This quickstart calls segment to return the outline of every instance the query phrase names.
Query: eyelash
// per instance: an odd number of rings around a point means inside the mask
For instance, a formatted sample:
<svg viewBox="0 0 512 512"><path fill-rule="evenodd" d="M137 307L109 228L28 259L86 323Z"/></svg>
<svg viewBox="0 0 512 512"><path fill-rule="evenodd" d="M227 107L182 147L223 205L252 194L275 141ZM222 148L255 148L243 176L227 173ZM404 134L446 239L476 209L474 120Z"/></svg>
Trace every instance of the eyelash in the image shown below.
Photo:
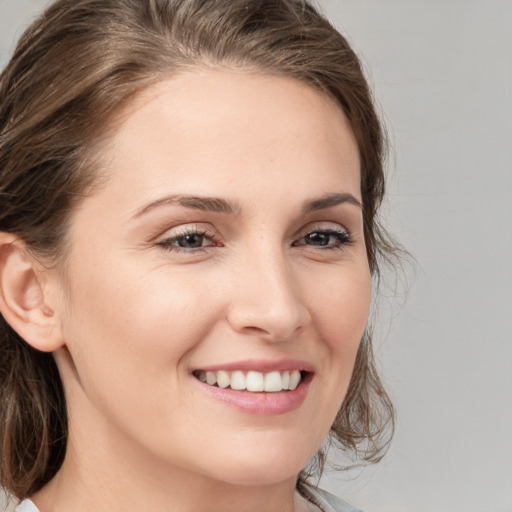
<svg viewBox="0 0 512 512"><path fill-rule="evenodd" d="M220 246L214 236L208 234L206 231L195 228L191 228L175 235L167 238L157 243L157 245L168 251L183 253L188 253L203 252L210 247ZM310 245L311 247L315 247L319 250L326 250L341 249L353 243L350 235L346 230L331 229L316 229L311 231L292 244L293 247ZM201 237L203 243L205 239L210 240L211 244L205 246L193 247L185 247L177 245L187 237L195 237ZM334 243L330 243L325 245L319 245L303 243L308 237L311 240L312 235L326 235L330 238L333 237L336 239Z"/></svg>
<svg viewBox="0 0 512 512"><path fill-rule="evenodd" d="M353 241L350 235L347 231L340 229L327 228L325 229L315 229L309 232L304 236L297 241L293 243L293 246L304 245L311 245L312 247L316 247L320 250L325 250L342 249L352 244ZM330 238L331 237L335 237L336 241L327 245L300 244L300 242L313 235L320 235L326 235Z"/></svg>

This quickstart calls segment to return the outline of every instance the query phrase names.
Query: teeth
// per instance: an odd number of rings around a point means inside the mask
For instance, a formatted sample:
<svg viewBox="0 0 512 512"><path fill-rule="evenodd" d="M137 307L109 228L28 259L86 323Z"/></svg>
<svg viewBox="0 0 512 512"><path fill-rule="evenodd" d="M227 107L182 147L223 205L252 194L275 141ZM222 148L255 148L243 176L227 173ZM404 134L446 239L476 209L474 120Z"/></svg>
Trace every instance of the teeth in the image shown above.
<svg viewBox="0 0 512 512"><path fill-rule="evenodd" d="M218 371L216 375L217 381L217 385L221 388L225 388L229 386L230 384L230 378L229 374L223 371Z"/></svg>
<svg viewBox="0 0 512 512"><path fill-rule="evenodd" d="M289 389L290 375L291 374L287 371L283 373L282 378L282 385L283 389Z"/></svg>
<svg viewBox="0 0 512 512"><path fill-rule="evenodd" d="M254 371L250 371L247 375L247 391L258 392L264 391L264 377L262 373Z"/></svg>
<svg viewBox="0 0 512 512"><path fill-rule="evenodd" d="M277 371L266 374L264 380L264 390L267 392L277 392L283 389L282 383L282 379L281 374Z"/></svg>
<svg viewBox="0 0 512 512"><path fill-rule="evenodd" d="M241 390L246 389L246 379L244 374L240 371L236 371L232 373L231 378L231 384L230 382L231 389L236 390Z"/></svg>
<svg viewBox="0 0 512 512"><path fill-rule="evenodd" d="M283 372L275 371L264 374L256 371L250 371L246 373L240 371L228 372L224 371L208 372L201 371L197 372L196 376L200 381L212 386L216 385L221 388L225 388L229 387L234 390L246 390L252 392L279 392L285 390L295 390L301 381L301 373L297 370Z"/></svg>
<svg viewBox="0 0 512 512"><path fill-rule="evenodd" d="M290 373L290 380L289 384L288 389L292 390L296 389L301 379L301 375L299 371L296 370Z"/></svg>

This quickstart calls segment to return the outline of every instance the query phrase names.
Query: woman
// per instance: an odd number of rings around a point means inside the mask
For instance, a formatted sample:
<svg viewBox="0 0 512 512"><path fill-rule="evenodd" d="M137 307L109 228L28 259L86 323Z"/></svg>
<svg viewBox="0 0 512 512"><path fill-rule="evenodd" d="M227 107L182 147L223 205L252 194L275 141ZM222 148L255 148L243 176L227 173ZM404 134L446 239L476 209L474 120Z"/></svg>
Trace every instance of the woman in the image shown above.
<svg viewBox="0 0 512 512"><path fill-rule="evenodd" d="M93 510L266 511L355 510L307 482L305 467L314 455L321 470L323 455L319 449L327 435L343 449L371 462L380 458L387 444L393 410L375 371L367 323L373 277L378 277L378 258L390 256L394 248L378 226L376 214L384 193L382 132L358 60L342 36L305 1L283 0L59 0L26 31L0 81L0 253L2 486L23 502L17 510L49 512Z"/></svg>

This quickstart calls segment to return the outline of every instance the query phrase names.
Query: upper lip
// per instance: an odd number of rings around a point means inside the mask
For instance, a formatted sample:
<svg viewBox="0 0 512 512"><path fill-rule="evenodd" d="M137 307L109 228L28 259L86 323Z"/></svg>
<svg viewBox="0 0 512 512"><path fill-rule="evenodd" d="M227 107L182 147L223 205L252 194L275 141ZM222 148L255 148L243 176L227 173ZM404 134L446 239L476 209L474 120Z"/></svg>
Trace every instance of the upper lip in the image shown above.
<svg viewBox="0 0 512 512"><path fill-rule="evenodd" d="M276 371L284 372L296 370L300 371L313 372L313 366L309 362L301 360L293 359L267 360L260 360L252 359L233 362L223 363L195 368L195 371L209 371L213 372L220 371L255 371L265 373Z"/></svg>

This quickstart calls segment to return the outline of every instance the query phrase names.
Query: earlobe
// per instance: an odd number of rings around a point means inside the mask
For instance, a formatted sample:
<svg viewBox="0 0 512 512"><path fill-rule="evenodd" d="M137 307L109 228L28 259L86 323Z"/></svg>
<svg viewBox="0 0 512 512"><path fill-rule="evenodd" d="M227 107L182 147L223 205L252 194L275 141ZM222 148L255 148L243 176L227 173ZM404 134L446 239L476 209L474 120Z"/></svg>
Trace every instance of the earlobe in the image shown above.
<svg viewBox="0 0 512 512"><path fill-rule="evenodd" d="M55 351L63 345L60 327L53 308L46 302L44 289L39 278L43 268L28 251L24 243L17 237L8 233L0 233L0 311L7 322L23 339L35 349L47 352Z"/></svg>

